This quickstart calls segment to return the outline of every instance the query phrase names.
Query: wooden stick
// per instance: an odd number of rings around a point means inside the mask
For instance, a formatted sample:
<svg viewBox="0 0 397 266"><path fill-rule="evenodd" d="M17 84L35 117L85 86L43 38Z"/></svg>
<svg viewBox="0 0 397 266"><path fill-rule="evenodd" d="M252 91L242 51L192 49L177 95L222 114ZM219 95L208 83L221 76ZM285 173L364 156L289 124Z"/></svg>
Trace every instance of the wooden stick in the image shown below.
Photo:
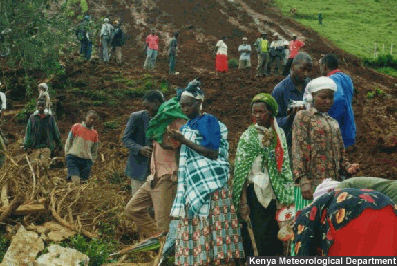
<svg viewBox="0 0 397 266"><path fill-rule="evenodd" d="M51 213L54 218L57 222L63 226L72 230L76 232L79 232L79 229L75 226L69 223L60 217L60 215L56 212L55 207L55 203L54 192L52 192L51 195L50 199L51 201L51 208L50 206ZM81 228L81 233L85 236L92 239L93 238L97 238L99 237L95 234L87 231L88 230L82 229Z"/></svg>
<svg viewBox="0 0 397 266"><path fill-rule="evenodd" d="M16 196L12 201L10 205L8 205L6 210L0 215L0 223L2 222L10 215L22 204L23 200L24 199L20 196Z"/></svg>
<svg viewBox="0 0 397 266"><path fill-rule="evenodd" d="M254 235L251 221L249 217L247 217L246 220L247 225L249 234L252 244L252 245L254 252L254 256L258 256L258 252L256 244L255 236Z"/></svg>
<svg viewBox="0 0 397 266"><path fill-rule="evenodd" d="M3 206L7 206L9 205L8 194L8 180L1 189L1 201L3 204Z"/></svg>
<svg viewBox="0 0 397 266"><path fill-rule="evenodd" d="M32 194L30 199L33 200L34 192L35 194L36 178L35 173L33 168L30 162L27 154L25 154L27 162L28 162L28 164L33 176L33 187Z"/></svg>
<svg viewBox="0 0 397 266"><path fill-rule="evenodd" d="M4 153L9 160L16 166L20 166L12 159L14 158L11 158L5 151Z"/></svg>

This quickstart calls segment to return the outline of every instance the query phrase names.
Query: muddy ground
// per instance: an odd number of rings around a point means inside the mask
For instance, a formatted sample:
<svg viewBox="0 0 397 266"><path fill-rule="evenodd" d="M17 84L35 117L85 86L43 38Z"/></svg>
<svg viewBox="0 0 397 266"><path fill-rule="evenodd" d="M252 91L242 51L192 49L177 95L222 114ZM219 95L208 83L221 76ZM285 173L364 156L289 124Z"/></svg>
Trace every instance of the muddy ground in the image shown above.
<svg viewBox="0 0 397 266"><path fill-rule="evenodd" d="M310 29L306 28L288 17L283 17L270 1L260 1L238 0L231 1L215 0L195 2L188 1L160 0L156 1L146 0L130 2L122 0L106 1L102 0L89 3L92 15L99 17L108 14L113 18L122 17L127 35L127 43L123 51L125 63L121 68L112 63L107 66L95 61L79 63L77 52L63 59L66 63L66 74L50 79L61 107L57 118L62 138L66 140L67 133L73 124L81 121L84 113L91 108L98 111L102 120L98 127L101 143L100 153L104 154L105 162L99 161L93 167L93 178L104 173L123 172L128 153L126 149L122 147L120 139L130 113L142 109L139 97L115 97L114 92L136 87L139 82L145 80L149 75L155 84L167 83L172 87L184 87L192 78L200 77L206 97L204 110L216 116L229 128L230 158L233 163L237 143L240 136L250 123L249 104L254 95L261 92L272 92L274 86L285 77L279 76L256 78L254 71L246 73L233 69L216 80L214 70L215 56L213 50L217 40L224 35L228 36L229 57L238 58L237 47L245 35L251 44L256 40L259 32L265 30L270 36L276 31L287 39L293 33L297 33L299 38L304 38L306 46L302 49L313 57L315 64L312 78L319 76L318 61L321 54L334 53L338 55L341 62L340 69L352 76L356 91L353 101L357 130L357 143L346 151L347 155L351 162L360 164L359 176L374 176L397 180L396 117L396 78L381 74L362 65L359 59L342 51ZM143 47L145 37L154 25L160 32L160 52L155 71L149 73L142 69L144 60ZM5 115L6 120L5 131L14 145L22 140L26 124L15 122L15 112L25 100L19 95L11 95L13 106ZM180 51L178 55L177 70L181 74L172 76L168 75L167 49L165 47L169 32L180 31ZM19 72L5 69L3 77L17 84ZM387 96L368 99L367 93L378 88L386 92ZM87 92L100 92L104 94L97 100L87 96ZM38 73L30 73L38 83L47 78ZM105 128L104 122L117 121L115 129ZM66 175L64 170L57 170L52 173L58 176ZM129 193L122 190L126 203L129 199ZM255 52L252 57L253 67L257 64ZM170 98L174 92L170 88L166 94ZM134 80L134 84L124 80Z"/></svg>

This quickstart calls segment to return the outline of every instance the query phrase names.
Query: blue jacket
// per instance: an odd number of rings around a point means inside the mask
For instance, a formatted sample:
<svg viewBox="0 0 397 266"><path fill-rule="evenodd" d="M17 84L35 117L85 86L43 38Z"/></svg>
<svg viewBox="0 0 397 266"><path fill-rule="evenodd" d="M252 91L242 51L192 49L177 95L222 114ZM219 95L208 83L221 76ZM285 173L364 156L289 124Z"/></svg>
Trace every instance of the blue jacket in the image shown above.
<svg viewBox="0 0 397 266"><path fill-rule="evenodd" d="M126 175L135 180L145 181L147 176L149 175L150 159L140 154L139 151L141 147L150 145L150 141L147 140L146 136L146 132L148 127L149 121L149 115L147 111L144 110L142 111L132 113L129 119L123 134L122 141L124 146L129 149L129 156L126 167Z"/></svg>
<svg viewBox="0 0 397 266"><path fill-rule="evenodd" d="M292 143L292 125L293 121L289 121L287 118L287 111L291 100L296 101L302 101L303 99L304 90L300 91L296 88L295 84L293 83L290 74L285 79L276 85L272 93L272 96L276 101L278 105L278 113L276 118L277 120L278 126L284 130L286 136L288 148L291 149ZM308 83L308 80L305 82Z"/></svg>
<svg viewBox="0 0 397 266"><path fill-rule="evenodd" d="M337 72L329 77L337 84L337 90L334 95L334 103L329 112L329 115L333 118L338 121L340 128L345 148L355 144L356 131L356 127L354 119L354 114L352 106L352 101L354 90L354 86L351 78L347 75L341 72Z"/></svg>

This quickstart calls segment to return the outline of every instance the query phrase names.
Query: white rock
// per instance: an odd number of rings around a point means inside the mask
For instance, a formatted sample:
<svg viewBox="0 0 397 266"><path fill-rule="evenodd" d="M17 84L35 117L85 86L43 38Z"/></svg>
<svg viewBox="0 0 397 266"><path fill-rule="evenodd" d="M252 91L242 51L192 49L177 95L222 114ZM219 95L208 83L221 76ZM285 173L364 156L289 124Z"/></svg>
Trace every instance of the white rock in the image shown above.
<svg viewBox="0 0 397 266"><path fill-rule="evenodd" d="M88 265L89 261L89 257L86 255L76 250L69 248L65 248L58 245L50 245L48 248L49 253L43 255L39 257L36 261L36 266L75 266Z"/></svg>
<svg viewBox="0 0 397 266"><path fill-rule="evenodd" d="M38 253L44 249L44 242L39 238L37 233L28 231L21 225L16 235L12 239L11 244L7 251L1 264L1 266L21 266L34 265L35 260Z"/></svg>
<svg viewBox="0 0 397 266"><path fill-rule="evenodd" d="M75 235L77 233L55 222L47 222L40 226L34 226L29 229L33 230L42 235L42 238L52 242L59 242L69 238Z"/></svg>

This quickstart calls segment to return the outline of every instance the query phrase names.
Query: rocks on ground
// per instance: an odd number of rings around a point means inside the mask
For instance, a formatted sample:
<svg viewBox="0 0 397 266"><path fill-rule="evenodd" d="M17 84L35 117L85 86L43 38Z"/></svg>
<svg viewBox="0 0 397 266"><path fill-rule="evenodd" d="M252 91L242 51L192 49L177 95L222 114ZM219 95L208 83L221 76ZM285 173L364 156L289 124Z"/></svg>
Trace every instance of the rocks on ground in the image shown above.
<svg viewBox="0 0 397 266"><path fill-rule="evenodd" d="M55 266L77 266L88 265L89 261L89 257L76 250L69 248L65 248L58 245L50 245L48 248L49 253L43 255L39 257L36 261L36 266L46 266L50 265Z"/></svg>
<svg viewBox="0 0 397 266"><path fill-rule="evenodd" d="M0 266L24 266L28 265L35 266L75 266L88 265L89 260L88 256L76 250L70 248L66 248L56 245L50 245L48 248L48 253L42 255L36 259L37 255L45 249L44 239L53 242L59 242L76 234L76 233L54 222L48 222L40 226L30 225L27 231L24 226L20 226L16 234L12 239L11 244L8 249Z"/></svg>

